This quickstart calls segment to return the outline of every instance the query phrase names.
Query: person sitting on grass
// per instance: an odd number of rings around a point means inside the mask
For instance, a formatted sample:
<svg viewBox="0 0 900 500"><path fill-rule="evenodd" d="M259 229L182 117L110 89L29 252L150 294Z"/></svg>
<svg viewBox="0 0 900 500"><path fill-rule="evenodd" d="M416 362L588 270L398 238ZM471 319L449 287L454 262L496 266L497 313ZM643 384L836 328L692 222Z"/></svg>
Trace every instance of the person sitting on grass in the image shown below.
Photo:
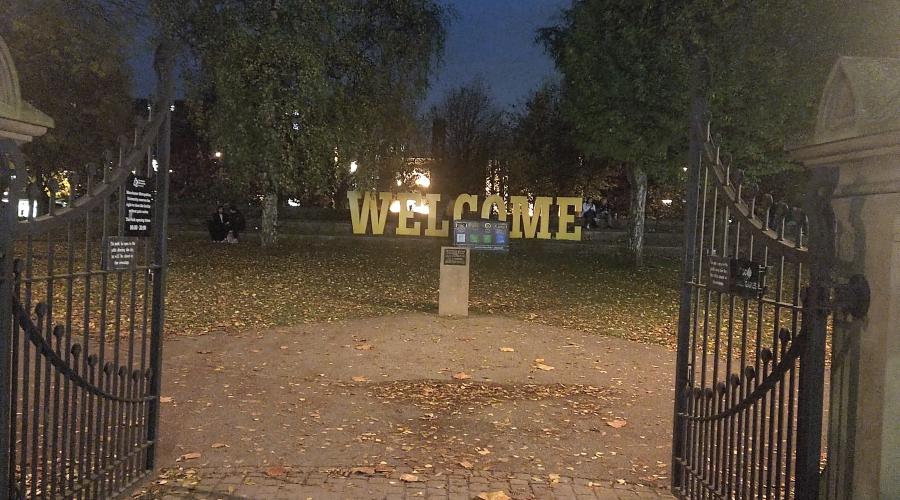
<svg viewBox="0 0 900 500"><path fill-rule="evenodd" d="M584 230L588 230L591 225L596 225L594 220L596 213L594 209L593 200L592 198L588 198L583 202L581 215L582 219L582 223Z"/></svg>

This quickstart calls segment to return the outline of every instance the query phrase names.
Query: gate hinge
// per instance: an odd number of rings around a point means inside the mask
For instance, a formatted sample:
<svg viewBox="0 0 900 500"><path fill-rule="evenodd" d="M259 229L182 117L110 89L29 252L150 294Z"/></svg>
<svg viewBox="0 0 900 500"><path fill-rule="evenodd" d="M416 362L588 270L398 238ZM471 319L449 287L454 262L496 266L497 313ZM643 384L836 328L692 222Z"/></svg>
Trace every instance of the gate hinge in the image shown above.
<svg viewBox="0 0 900 500"><path fill-rule="evenodd" d="M868 313L870 302L870 288L867 279L862 275L857 274L852 276L845 282L839 282L834 285L834 289L830 303L832 311L850 315L855 319L861 319Z"/></svg>

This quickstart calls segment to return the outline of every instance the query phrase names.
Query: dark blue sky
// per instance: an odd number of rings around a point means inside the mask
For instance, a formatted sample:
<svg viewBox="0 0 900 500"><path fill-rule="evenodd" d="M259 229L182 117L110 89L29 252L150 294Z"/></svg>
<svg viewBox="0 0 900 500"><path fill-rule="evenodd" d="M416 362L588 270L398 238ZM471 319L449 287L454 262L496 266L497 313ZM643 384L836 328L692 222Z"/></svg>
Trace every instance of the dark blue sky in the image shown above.
<svg viewBox="0 0 900 500"><path fill-rule="evenodd" d="M556 74L552 60L545 53L542 47L534 43L537 29L556 23L560 10L571 5L571 0L445 0L458 14L449 27L444 59L426 100L426 105L438 101L450 88L466 84L477 77L482 77L491 88L494 96L501 105L515 104L521 101L545 80L555 78Z"/></svg>
<svg viewBox="0 0 900 500"><path fill-rule="evenodd" d="M498 103L505 106L520 103L530 92L545 81L556 77L553 62L534 41L537 29L555 23L561 10L571 4L571 0L441 0L456 11L449 28L443 60L424 103L426 107L440 100L450 88L467 84L479 76L487 83ZM150 47L140 40L132 61L135 68L135 93L145 97L153 88L152 56Z"/></svg>

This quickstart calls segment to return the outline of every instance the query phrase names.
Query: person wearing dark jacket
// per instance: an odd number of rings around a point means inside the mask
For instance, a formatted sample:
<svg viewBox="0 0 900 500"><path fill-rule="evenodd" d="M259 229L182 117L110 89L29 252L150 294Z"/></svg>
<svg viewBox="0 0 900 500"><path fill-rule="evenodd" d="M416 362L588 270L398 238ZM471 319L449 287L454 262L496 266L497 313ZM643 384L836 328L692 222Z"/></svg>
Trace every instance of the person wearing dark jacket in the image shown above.
<svg viewBox="0 0 900 500"><path fill-rule="evenodd" d="M239 235L246 227L246 220L243 214L234 205L230 205L228 211L228 216L230 223L230 229L236 242L240 239Z"/></svg>
<svg viewBox="0 0 900 500"><path fill-rule="evenodd" d="M210 234L211 240L215 242L221 242L225 240L230 229L230 223L228 215L225 211L224 207L220 205L212 216L208 222L208 226Z"/></svg>

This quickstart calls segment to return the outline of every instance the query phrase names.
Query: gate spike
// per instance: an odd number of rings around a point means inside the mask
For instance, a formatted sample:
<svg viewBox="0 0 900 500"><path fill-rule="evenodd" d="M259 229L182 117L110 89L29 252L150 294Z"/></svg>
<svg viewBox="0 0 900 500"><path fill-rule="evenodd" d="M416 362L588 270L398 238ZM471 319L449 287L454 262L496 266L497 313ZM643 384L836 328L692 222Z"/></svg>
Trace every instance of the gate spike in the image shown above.
<svg viewBox="0 0 900 500"><path fill-rule="evenodd" d="M52 334L58 339L62 337L65 332L65 327L62 325L56 325L53 330Z"/></svg>
<svg viewBox="0 0 900 500"><path fill-rule="evenodd" d="M719 381L716 386L716 390L719 394L720 396L725 394L727 389L727 384L723 381Z"/></svg>
<svg viewBox="0 0 900 500"><path fill-rule="evenodd" d="M103 367L103 372L108 375L112 372L113 372L113 366L111 362L106 362Z"/></svg>
<svg viewBox="0 0 900 500"><path fill-rule="evenodd" d="M98 362L98 357L96 354L92 354L88 356L88 365L92 368L94 368Z"/></svg>
<svg viewBox="0 0 900 500"><path fill-rule="evenodd" d="M131 376L133 381L137 381L140 377L141 373L141 370L137 369L134 369L132 372Z"/></svg>
<svg viewBox="0 0 900 500"><path fill-rule="evenodd" d="M43 302L39 302L35 307L35 313L38 317L39 319L43 319L47 313L47 305Z"/></svg>
<svg viewBox="0 0 900 500"><path fill-rule="evenodd" d="M70 351L73 356L73 357L77 358L81 352L82 348L80 344L76 343L71 346L71 347Z"/></svg>
<svg viewBox="0 0 900 500"><path fill-rule="evenodd" d="M730 381L733 387L738 387L741 385L741 378L738 374L734 373L730 375Z"/></svg>
<svg viewBox="0 0 900 500"><path fill-rule="evenodd" d="M773 354L771 350L767 347L761 350L759 354L760 358L764 364L767 364L773 360Z"/></svg>
<svg viewBox="0 0 900 500"><path fill-rule="evenodd" d="M712 388L706 387L703 391L704 397L707 399L712 399L714 396L714 392Z"/></svg>
<svg viewBox="0 0 900 500"><path fill-rule="evenodd" d="M744 374L746 379L749 380L754 380L756 377L756 371L754 367L750 366L749 366L744 369Z"/></svg>
<svg viewBox="0 0 900 500"><path fill-rule="evenodd" d="M120 366L118 370L118 375L120 378L124 378L127 375L128 371L127 367L123 366Z"/></svg>

